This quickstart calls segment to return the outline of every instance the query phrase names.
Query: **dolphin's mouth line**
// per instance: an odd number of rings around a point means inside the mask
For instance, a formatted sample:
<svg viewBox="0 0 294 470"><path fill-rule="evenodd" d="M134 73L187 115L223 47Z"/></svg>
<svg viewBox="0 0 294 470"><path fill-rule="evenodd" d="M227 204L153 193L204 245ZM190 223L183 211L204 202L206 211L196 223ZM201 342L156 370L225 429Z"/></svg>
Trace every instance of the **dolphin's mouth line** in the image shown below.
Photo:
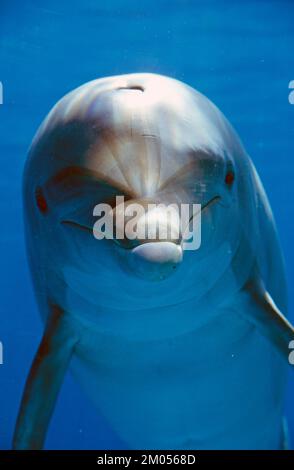
<svg viewBox="0 0 294 470"><path fill-rule="evenodd" d="M71 226L90 233L92 234L93 232L93 230L86 226L78 223L71 220L62 220L59 222L63 225Z"/></svg>
<svg viewBox="0 0 294 470"><path fill-rule="evenodd" d="M203 211L217 202L221 199L221 196L217 195L213 197L201 207L201 209L193 213L189 219L187 224L182 234L182 240L184 236L184 235L186 232L186 231L194 217L198 215L200 213L202 214Z"/></svg>
<svg viewBox="0 0 294 470"><path fill-rule="evenodd" d="M196 215L200 212L202 213L203 211L221 199L221 196L217 195L216 195L201 207L201 210L192 214L189 220L189 224L195 216Z"/></svg>
<svg viewBox="0 0 294 470"><path fill-rule="evenodd" d="M221 199L221 196L217 195L216 195L205 204L202 206L201 211L202 212L208 207Z"/></svg>
<svg viewBox="0 0 294 470"><path fill-rule="evenodd" d="M63 225L70 226L77 228L86 232L89 233L93 234L93 229L89 228L89 227L71 220L62 220L59 222ZM221 196L217 195L218 196L215 196L206 203L201 207L201 213L206 209L221 199ZM198 212L193 214L192 215L189 220L189 224L193 218Z"/></svg>

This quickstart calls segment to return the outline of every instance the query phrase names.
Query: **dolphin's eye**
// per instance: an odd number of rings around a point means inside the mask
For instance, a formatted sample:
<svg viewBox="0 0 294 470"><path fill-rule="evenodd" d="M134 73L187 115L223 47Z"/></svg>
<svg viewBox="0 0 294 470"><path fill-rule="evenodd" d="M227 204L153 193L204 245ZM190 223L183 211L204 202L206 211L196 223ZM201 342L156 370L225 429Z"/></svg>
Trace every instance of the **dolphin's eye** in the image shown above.
<svg viewBox="0 0 294 470"><path fill-rule="evenodd" d="M37 187L35 191L35 197L37 206L39 210L42 214L44 214L48 211L48 207L46 199L44 195L41 187Z"/></svg>
<svg viewBox="0 0 294 470"><path fill-rule="evenodd" d="M234 172L231 170L229 170L226 174L225 178L225 182L227 186L232 186L233 183L235 178Z"/></svg>

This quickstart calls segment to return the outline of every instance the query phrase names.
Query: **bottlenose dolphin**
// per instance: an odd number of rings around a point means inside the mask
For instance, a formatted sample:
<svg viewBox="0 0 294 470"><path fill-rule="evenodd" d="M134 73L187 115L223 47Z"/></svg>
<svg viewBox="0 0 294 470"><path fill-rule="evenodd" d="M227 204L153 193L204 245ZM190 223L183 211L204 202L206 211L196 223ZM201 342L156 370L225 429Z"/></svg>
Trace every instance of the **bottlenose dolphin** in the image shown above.
<svg viewBox="0 0 294 470"><path fill-rule="evenodd" d="M287 305L284 266L273 217L267 198L253 164L232 127L216 106L200 93L176 80L153 74L132 74L94 80L69 93L54 106L34 138L24 172L24 202L27 246L34 287L45 330L27 380L14 435L14 449L40 449L43 445L47 429L65 372L69 367L129 449L277 449L283 447L282 414L289 341L294 338L294 329L286 318ZM196 203L202 206L201 244L199 249L183 252L181 238L132 243L128 240L96 240L93 234L93 208L97 203L112 202L120 194L128 201L159 201L164 206L170 203ZM146 218L146 224L156 223L153 218Z"/></svg>

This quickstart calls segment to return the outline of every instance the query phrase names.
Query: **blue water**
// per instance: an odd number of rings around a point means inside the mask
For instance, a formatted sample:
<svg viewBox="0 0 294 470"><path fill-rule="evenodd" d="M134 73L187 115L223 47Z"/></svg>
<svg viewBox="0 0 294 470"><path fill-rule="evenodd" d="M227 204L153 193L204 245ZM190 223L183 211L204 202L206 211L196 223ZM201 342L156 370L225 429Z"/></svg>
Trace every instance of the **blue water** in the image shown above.
<svg viewBox="0 0 294 470"><path fill-rule="evenodd" d="M290 318L294 318L294 296L292 288L294 277L293 221L294 217L294 108L288 101L288 84L294 77L294 1L166 0L122 0L103 2L98 0L38 1L2 0L0 6L0 76L4 89L4 104L0 106L0 155L1 159L0 192L1 228L0 236L1 262L0 340L4 350L4 364L0 366L0 449L9 448L18 405L26 374L40 338L42 327L35 303L27 266L23 235L21 188L21 177L27 149L37 127L52 105L68 91L87 81L104 76L132 72L154 72L173 76L197 88L217 104L238 131L262 178L274 211L286 260L290 302ZM123 448L122 444L71 378L67 376L59 398L46 443L46 448ZM294 444L294 370L290 370L286 413Z"/></svg>

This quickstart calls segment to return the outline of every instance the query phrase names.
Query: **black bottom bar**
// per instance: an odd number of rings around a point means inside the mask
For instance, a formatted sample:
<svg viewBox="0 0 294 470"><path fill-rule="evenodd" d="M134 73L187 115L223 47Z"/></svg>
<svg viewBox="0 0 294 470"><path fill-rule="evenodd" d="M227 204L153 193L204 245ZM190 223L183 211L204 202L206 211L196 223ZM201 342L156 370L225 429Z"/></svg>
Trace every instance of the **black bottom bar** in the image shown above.
<svg viewBox="0 0 294 470"><path fill-rule="evenodd" d="M209 464L218 465L233 463L247 465L258 463L259 464L282 464L289 465L289 469L294 463L294 455L293 451L163 451L145 451L140 451L0 451L0 468L2 464L27 464L34 468L34 464L38 469L40 464L45 465L57 464L66 466L70 464L77 466L81 465L81 470L88 468L102 467L137 468L147 465L175 465L179 467L186 466L191 468L196 466Z"/></svg>

